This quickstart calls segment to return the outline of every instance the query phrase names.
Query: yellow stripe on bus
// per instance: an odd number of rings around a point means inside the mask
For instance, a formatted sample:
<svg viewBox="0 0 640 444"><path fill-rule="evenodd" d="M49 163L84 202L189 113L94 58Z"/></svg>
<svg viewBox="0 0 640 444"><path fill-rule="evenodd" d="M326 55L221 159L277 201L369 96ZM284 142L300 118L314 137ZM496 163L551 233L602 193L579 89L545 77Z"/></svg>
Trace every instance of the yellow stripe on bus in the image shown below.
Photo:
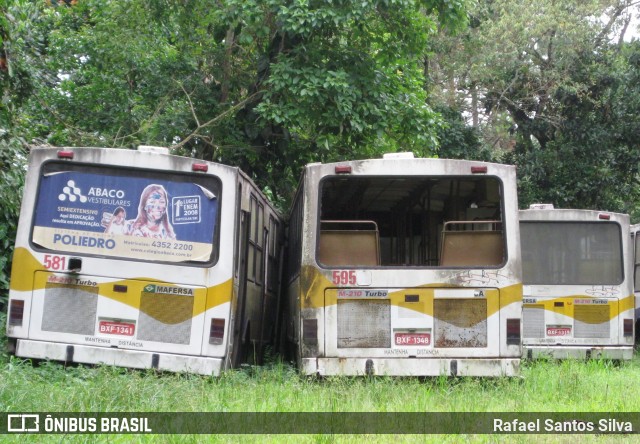
<svg viewBox="0 0 640 444"><path fill-rule="evenodd" d="M602 298L584 295L573 295L542 300L536 297L536 302L524 304L524 308L543 305L545 311L553 312L562 315L575 319L574 310L567 307L574 307L577 305L589 305L596 306L595 304L575 304L573 299L593 300ZM610 321L626 311L635 309L635 295L630 295L621 299L606 299L607 304L598 304L597 306L604 306L612 307L615 309L609 311L609 317L605 320ZM597 324L605 321L595 317L591 322L587 317L586 319L579 319L583 322ZM561 302L562 306L556 306L555 302Z"/></svg>
<svg viewBox="0 0 640 444"><path fill-rule="evenodd" d="M41 290L45 288L48 282L48 277L55 273L45 270L43 265L26 248L17 248L14 253L10 286L11 290L27 292ZM115 290L116 286L125 286L142 290L143 286L149 284L157 284L171 286L181 286L175 283L148 278L141 277L111 281L98 284L98 294L140 310L140 292L134 292L121 293ZM193 316L215 307L231 301L233 285L232 278L224 282L207 288L201 287L194 287L194 305Z"/></svg>
<svg viewBox="0 0 640 444"><path fill-rule="evenodd" d="M324 277L323 273L312 267L304 267L303 272L303 278L311 282L309 290L305 293L301 303L301 308L311 308L316 309L337 304L337 295L340 288ZM388 296L392 304L431 316L433 316L433 304L418 303L406 304L404 298L408 291L423 293L427 300L434 300L434 290L441 289L449 289L472 290L474 287L461 287L443 283L426 284L416 287L406 288L390 292ZM508 305L522 301L522 284L513 284L497 289L486 289L485 297L487 301L487 317L492 315ZM326 290L330 291L325 294Z"/></svg>
<svg viewBox="0 0 640 444"><path fill-rule="evenodd" d="M14 250L11 276L10 285L10 289L16 291L29 291L33 290L33 273L37 270L43 268L42 264L25 248L19 247Z"/></svg>

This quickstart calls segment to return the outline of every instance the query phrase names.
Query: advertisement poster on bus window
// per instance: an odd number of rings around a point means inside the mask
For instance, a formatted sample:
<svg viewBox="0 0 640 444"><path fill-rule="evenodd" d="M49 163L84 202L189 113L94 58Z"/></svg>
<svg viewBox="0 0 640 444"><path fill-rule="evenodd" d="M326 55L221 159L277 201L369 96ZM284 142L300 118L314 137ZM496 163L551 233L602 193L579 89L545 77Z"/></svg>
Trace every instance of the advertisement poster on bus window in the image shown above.
<svg viewBox="0 0 640 444"><path fill-rule="evenodd" d="M214 229L217 220L218 198L214 191L195 183L153 178L115 176L68 171L48 174L42 177L36 204L35 219L32 239L34 243L48 249L72 253L119 257L155 261L179 262L188 261L208 262L212 254Z"/></svg>

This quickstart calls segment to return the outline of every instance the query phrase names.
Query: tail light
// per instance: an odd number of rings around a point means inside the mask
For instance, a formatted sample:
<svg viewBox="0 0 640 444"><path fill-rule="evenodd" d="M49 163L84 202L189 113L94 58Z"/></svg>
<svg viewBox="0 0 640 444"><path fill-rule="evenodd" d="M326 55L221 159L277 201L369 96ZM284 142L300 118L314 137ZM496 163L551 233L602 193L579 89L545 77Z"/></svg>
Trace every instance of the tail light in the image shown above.
<svg viewBox="0 0 640 444"><path fill-rule="evenodd" d="M303 330L302 334L303 338L303 342L308 345L317 345L318 343L317 333L318 327L317 319L303 319Z"/></svg>
<svg viewBox="0 0 640 444"><path fill-rule="evenodd" d="M633 319L624 319L623 324L623 336L626 337L632 337L633 335L634 323Z"/></svg>
<svg viewBox="0 0 640 444"><path fill-rule="evenodd" d="M69 150L59 150L57 153L57 157L60 159L73 159L74 157L74 152Z"/></svg>
<svg viewBox="0 0 640 444"><path fill-rule="evenodd" d="M514 318L512 319L507 319L507 323L506 327L507 335L506 341L507 345L520 345L521 341L520 323L520 319Z"/></svg>
<svg viewBox="0 0 640 444"><path fill-rule="evenodd" d="M211 323L209 343L213 345L219 345L223 343L224 332L225 326L225 319L219 318L212 318Z"/></svg>
<svg viewBox="0 0 640 444"><path fill-rule="evenodd" d="M193 164L192 165L192 171L199 172L204 172L204 173L208 172L208 164L204 163L195 163Z"/></svg>
<svg viewBox="0 0 640 444"><path fill-rule="evenodd" d="M8 322L10 326L23 326L24 306L24 300L12 300L10 303L9 313L9 317Z"/></svg>
<svg viewBox="0 0 640 444"><path fill-rule="evenodd" d="M486 174L488 170L487 167L488 166L472 166L471 169L471 173L474 174Z"/></svg>

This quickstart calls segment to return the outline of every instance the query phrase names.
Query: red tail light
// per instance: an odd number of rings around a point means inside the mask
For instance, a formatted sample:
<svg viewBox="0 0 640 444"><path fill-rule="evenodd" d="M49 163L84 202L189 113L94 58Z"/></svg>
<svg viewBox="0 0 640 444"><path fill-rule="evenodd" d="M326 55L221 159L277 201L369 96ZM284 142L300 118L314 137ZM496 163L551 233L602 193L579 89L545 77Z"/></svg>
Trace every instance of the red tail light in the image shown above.
<svg viewBox="0 0 640 444"><path fill-rule="evenodd" d="M486 174L488 170L487 167L488 166L472 166L471 169L471 173L474 174Z"/></svg>
<svg viewBox="0 0 640 444"><path fill-rule="evenodd" d="M205 163L194 163L192 166L192 171L201 172L205 172L205 174L208 170L208 165Z"/></svg>
<svg viewBox="0 0 640 444"><path fill-rule="evenodd" d="M339 165L334 167L336 168L334 169L336 174L349 174L353 171L352 170L351 166L347 165Z"/></svg>
<svg viewBox="0 0 640 444"><path fill-rule="evenodd" d="M223 343L224 332L225 326L225 319L219 318L213 318L211 321L210 336L209 343L213 345L219 345Z"/></svg>
<svg viewBox="0 0 640 444"><path fill-rule="evenodd" d="M520 345L521 341L520 323L520 319L515 318L513 319L507 319L507 323L506 327L507 335L506 341L507 345Z"/></svg>
<svg viewBox="0 0 640 444"><path fill-rule="evenodd" d="M633 337L634 323L633 319L624 319L623 324L623 336L626 337Z"/></svg>
<svg viewBox="0 0 640 444"><path fill-rule="evenodd" d="M24 300L12 300L10 303L8 324L11 326L23 326L24 306Z"/></svg>
<svg viewBox="0 0 640 444"><path fill-rule="evenodd" d="M611 216L609 215L611 214L601 213L598 215L599 219L604 220L610 220Z"/></svg>
<svg viewBox="0 0 640 444"><path fill-rule="evenodd" d="M73 151L65 150L59 150L57 153L57 157L60 159L73 159L74 157L74 153Z"/></svg>

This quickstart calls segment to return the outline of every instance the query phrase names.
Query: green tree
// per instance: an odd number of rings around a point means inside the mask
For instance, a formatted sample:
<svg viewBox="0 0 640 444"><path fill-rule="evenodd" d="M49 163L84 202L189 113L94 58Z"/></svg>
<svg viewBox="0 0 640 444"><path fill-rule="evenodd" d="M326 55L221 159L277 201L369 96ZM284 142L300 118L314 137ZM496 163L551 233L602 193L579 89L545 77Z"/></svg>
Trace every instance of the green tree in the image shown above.
<svg viewBox="0 0 640 444"><path fill-rule="evenodd" d="M495 0L479 1L472 11L469 30L458 36L440 35L431 41L431 53L427 63L432 99L460 111L482 135L483 145L495 151L506 162L516 163L518 167L520 204L525 206L534 201L549 201L561 207L595 208L635 212L629 199L635 195L637 175L635 157L638 147L634 138L619 136L637 129L634 78L633 49L625 42L633 14L638 15L638 2L633 0L543 1L538 2Z"/></svg>
<svg viewBox="0 0 640 444"><path fill-rule="evenodd" d="M38 64L47 75L39 78L29 115L32 136L56 145L132 146L142 143L174 146L177 153L239 165L276 196L290 195L301 166L308 162L378 155L381 151L412 150L424 156L436 152L439 116L428 106L423 85L422 59L429 37L439 28L453 29L465 25L465 1L423 0L367 0L362 2L297 0L224 0L212 7L211 0L186 0L182 2L140 0L120 1L86 0L69 7L49 7L46 13L50 21L46 50Z"/></svg>
<svg viewBox="0 0 640 444"><path fill-rule="evenodd" d="M590 86L580 92L570 89L558 89L554 98L558 103L559 114L562 118L559 129L544 149L540 147L514 152L511 159L518 164L521 176L520 193L521 201L525 204L535 201L553 202L561 207L605 209L630 213L636 221L640 216L640 143L637 136L640 132L640 41L635 41L599 54L591 55L590 60L585 56L581 65L571 75L578 82Z"/></svg>
<svg viewBox="0 0 640 444"><path fill-rule="evenodd" d="M468 159L486 161L498 161L498 154L487 146L482 144L480 131L476 128L467 124L458 109L442 105L438 105L433 108L439 113L443 120L443 124L438 127L437 132L437 139L439 143L438 155L442 158L459 159Z"/></svg>
<svg viewBox="0 0 640 444"><path fill-rule="evenodd" d="M4 306L9 286L10 264L16 233L24 180L27 146L24 136L29 133L28 127L24 127L23 112L35 90L34 86L40 73L34 67L44 45L43 37L47 22L41 13L41 7L27 0L13 0L0 3L0 86L1 90L0 111L0 203L0 251L0 312Z"/></svg>
<svg viewBox="0 0 640 444"><path fill-rule="evenodd" d="M0 249L2 253L0 257L0 312L3 308L9 287L10 266L16 235L24 178L26 158L26 151L23 144L18 139L10 139L5 136L0 136L0 185L0 199L2 203L0 211Z"/></svg>

